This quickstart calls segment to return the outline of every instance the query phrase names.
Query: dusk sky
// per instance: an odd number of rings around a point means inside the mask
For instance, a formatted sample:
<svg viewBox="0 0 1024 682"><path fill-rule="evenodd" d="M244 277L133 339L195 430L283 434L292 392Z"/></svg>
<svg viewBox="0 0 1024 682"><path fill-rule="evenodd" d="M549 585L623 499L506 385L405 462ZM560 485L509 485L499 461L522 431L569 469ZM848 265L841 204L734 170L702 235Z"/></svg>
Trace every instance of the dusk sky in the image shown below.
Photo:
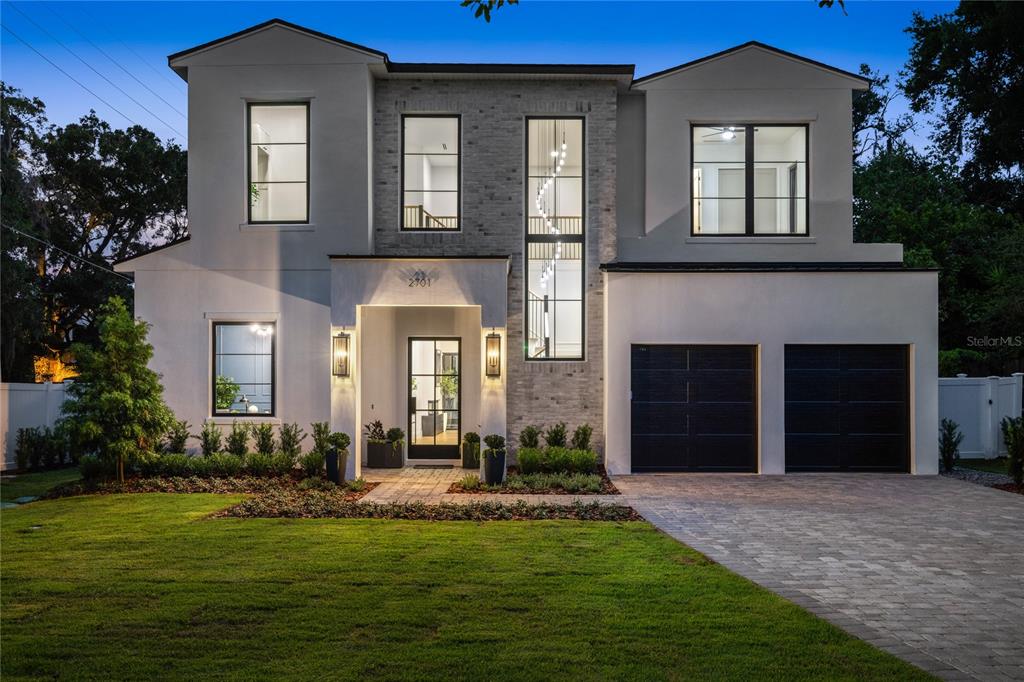
<svg viewBox="0 0 1024 682"><path fill-rule="evenodd" d="M862 62L894 75L905 63L910 41L904 32L915 10L926 16L952 11L956 3L847 1L848 17L839 8L819 9L816 1L688 3L550 2L531 0L495 12L489 25L453 0L433 2L243 2L207 3L185 2L2 2L2 77L5 82L45 101L49 120L63 125L92 109L116 128L138 123L185 145L186 86L166 65L167 55L277 17L389 53L393 61L634 63L638 77L754 39L854 72ZM96 94L90 94L45 60L49 59Z"/></svg>

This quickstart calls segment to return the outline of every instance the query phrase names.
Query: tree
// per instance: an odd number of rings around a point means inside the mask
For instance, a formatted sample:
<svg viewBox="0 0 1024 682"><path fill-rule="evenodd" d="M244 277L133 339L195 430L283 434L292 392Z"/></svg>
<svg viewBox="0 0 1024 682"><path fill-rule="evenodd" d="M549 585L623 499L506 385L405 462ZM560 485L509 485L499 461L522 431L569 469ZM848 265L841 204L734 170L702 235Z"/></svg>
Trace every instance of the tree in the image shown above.
<svg viewBox="0 0 1024 682"><path fill-rule="evenodd" d="M853 134L853 160L855 165L863 158L871 157L883 149L891 151L893 145L903 139L904 135L913 128L913 122L910 116L905 114L893 118L889 112L889 107L898 94L889 87L890 77L873 70L866 64L860 64L860 74L871 81L867 90L854 91L852 102Z"/></svg>
<svg viewBox="0 0 1024 682"><path fill-rule="evenodd" d="M914 112L934 113L936 129L932 137L937 152L962 166L962 175L969 184L973 201L995 205L1024 217L1024 99L1024 2L962 2L954 12L926 19L916 12L907 31L913 39L902 88Z"/></svg>
<svg viewBox="0 0 1024 682"><path fill-rule="evenodd" d="M468 7L474 10L474 17L477 18L483 17L488 24L491 19L491 12L506 5L518 5L518 0L462 0L461 7Z"/></svg>
<svg viewBox="0 0 1024 682"><path fill-rule="evenodd" d="M152 132L138 126L116 131L91 112L76 123L61 127L46 125L43 103L3 84L3 283L2 374L8 380L32 380L32 359L37 356L61 357L74 341L96 340L96 309L113 294L130 301L133 294L128 281L109 272L112 262L185 234L186 154L177 144L161 142Z"/></svg>
<svg viewBox="0 0 1024 682"><path fill-rule="evenodd" d="M148 325L131 317L122 299L113 297L100 307L98 343L96 348L80 343L74 345L72 350L78 361L79 375L68 389L61 422L78 448L95 454L112 464L116 463L118 479L124 481L124 464L142 453L152 452L173 422L173 415L163 401L163 391L159 375L147 367L154 350L146 341Z"/></svg>

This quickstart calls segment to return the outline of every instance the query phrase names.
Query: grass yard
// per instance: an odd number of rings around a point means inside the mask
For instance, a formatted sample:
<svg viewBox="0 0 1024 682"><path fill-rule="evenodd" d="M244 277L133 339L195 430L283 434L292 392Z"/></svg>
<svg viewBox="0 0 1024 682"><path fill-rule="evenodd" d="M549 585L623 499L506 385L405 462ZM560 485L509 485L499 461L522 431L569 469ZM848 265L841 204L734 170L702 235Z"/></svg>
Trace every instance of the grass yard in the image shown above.
<svg viewBox="0 0 1024 682"><path fill-rule="evenodd" d="M1008 475L1008 461L1007 457L1000 457L991 459L979 458L961 458L957 463L958 466L975 470Z"/></svg>
<svg viewBox="0 0 1024 682"><path fill-rule="evenodd" d="M25 496L40 496L55 486L80 480L80 473L77 467L63 469L34 473L19 474L13 477L5 477L0 480L0 501L10 501Z"/></svg>
<svg viewBox="0 0 1024 682"><path fill-rule="evenodd" d="M922 672L870 646L709 561L642 522L431 522L364 520L210 519L205 515L239 500L238 496L139 494L78 497L39 502L2 512L2 673L4 681L25 678L341 678L434 679L448 677L482 679L927 679Z"/></svg>

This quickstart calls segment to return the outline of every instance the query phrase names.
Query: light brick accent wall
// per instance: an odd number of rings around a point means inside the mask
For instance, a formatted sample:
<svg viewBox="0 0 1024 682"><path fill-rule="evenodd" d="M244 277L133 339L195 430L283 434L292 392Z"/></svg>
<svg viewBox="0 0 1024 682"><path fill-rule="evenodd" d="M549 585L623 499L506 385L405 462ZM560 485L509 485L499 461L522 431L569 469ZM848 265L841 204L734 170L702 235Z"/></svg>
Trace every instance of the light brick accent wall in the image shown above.
<svg viewBox="0 0 1024 682"><path fill-rule="evenodd" d="M507 435L513 446L523 425L545 425L565 420L570 429L585 421L594 427L594 442L603 453L603 280L598 265L613 259L615 251L616 86L608 81L396 80L377 80L374 105L374 253L381 255L512 255L508 292ZM527 362L524 357L525 116L585 116L586 166L586 245L585 360L581 362ZM401 186L401 115L405 113L450 113L462 115L462 230L453 234L400 232Z"/></svg>

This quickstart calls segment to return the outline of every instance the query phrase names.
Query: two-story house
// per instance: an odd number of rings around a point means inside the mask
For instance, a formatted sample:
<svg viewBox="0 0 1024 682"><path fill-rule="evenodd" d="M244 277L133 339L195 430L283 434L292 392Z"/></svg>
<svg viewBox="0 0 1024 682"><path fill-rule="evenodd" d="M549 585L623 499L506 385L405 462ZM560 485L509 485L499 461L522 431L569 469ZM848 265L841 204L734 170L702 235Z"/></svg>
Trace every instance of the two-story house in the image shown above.
<svg viewBox="0 0 1024 682"><path fill-rule="evenodd" d="M197 423L325 421L355 437L349 474L357 474L365 458L362 425L374 420L406 430L409 462L453 462L466 431L515 435L527 424L590 423L609 471L894 471L937 472L937 273L903 268L901 245L852 242L851 97L868 84L859 76L759 44L749 44L639 79L630 65L399 63L374 50L276 19L169 57L170 67L189 84L189 238L117 265L136 279L136 314L152 324L153 367L163 375L167 401L179 417Z"/></svg>

